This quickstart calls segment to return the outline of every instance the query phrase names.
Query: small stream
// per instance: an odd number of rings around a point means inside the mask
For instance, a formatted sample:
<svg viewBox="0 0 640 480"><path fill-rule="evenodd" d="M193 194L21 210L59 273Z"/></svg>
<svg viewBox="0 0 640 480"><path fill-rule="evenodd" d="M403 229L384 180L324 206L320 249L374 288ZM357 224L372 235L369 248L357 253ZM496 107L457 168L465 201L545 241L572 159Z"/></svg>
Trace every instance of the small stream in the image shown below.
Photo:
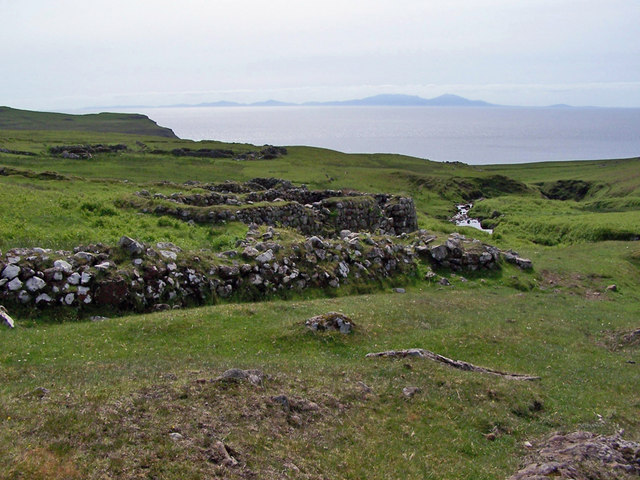
<svg viewBox="0 0 640 480"><path fill-rule="evenodd" d="M478 219L469 217L469 212L473 206L472 202L466 204L460 204L456 206L458 212L449 220L459 226L463 226L475 228L482 231L492 234L494 229L484 229Z"/></svg>

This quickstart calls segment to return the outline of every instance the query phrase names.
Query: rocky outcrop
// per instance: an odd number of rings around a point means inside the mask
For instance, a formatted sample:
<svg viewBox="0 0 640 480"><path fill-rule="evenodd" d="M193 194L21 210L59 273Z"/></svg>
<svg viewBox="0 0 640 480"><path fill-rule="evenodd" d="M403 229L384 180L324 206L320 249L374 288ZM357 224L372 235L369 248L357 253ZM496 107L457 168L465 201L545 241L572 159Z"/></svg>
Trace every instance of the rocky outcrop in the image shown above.
<svg viewBox="0 0 640 480"><path fill-rule="evenodd" d="M243 184L228 182L220 184L195 184L200 188L211 191L206 194L199 193L189 195L178 193L167 196L160 194L151 195L148 191L138 192L139 197L149 199L138 207L144 212L159 215L171 215L186 221L194 221L200 223L221 223L231 221L294 228L307 235L331 235L343 230L376 232L383 234L395 235L417 231L417 217L414 203L411 198L384 194L369 194L351 191L319 190L308 190L305 186L295 187L288 180L256 178Z"/></svg>

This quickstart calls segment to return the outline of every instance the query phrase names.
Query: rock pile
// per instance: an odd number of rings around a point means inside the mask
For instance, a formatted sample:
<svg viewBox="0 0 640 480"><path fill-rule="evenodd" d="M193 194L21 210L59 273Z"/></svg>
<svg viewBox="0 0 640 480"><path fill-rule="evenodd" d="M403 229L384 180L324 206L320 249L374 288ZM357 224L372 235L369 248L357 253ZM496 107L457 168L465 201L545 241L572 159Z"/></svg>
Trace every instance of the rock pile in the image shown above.
<svg viewBox="0 0 640 480"><path fill-rule="evenodd" d="M620 434L609 436L597 435L587 432L575 432L564 435L558 434L551 437L537 453L530 464L509 478L509 480L534 480L550 478L582 480L613 478L618 479L629 478L637 478L640 474L640 444L622 439Z"/></svg>
<svg viewBox="0 0 640 480"><path fill-rule="evenodd" d="M165 155L171 155L179 157L185 157L208 158L214 159L225 158L240 160L272 160L288 154L287 149L283 147L269 145L265 145L260 151L253 151L241 153L237 153L230 149L217 149L205 148L199 149L179 148L169 151L158 149L151 151L150 154Z"/></svg>
<svg viewBox="0 0 640 480"><path fill-rule="evenodd" d="M335 312L330 312L325 314L314 316L305 321L306 327L313 331L321 331L334 330L344 334L351 333L355 325L350 318L343 314Z"/></svg>
<svg viewBox="0 0 640 480"><path fill-rule="evenodd" d="M493 269L497 268L502 253L498 248L483 243L476 239L469 239L463 235L456 233L451 234L445 241L435 242L436 237L425 232L420 232L418 239L419 243L415 248L416 253L429 259L435 267L447 268L458 271L463 270Z"/></svg>

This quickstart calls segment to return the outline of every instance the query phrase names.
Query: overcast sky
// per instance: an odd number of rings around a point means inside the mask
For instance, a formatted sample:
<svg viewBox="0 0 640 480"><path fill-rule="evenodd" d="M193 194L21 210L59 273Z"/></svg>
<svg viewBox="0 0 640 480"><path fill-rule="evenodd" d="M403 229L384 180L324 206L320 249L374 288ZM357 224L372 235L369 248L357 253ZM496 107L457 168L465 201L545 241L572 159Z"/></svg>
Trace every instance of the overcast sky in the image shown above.
<svg viewBox="0 0 640 480"><path fill-rule="evenodd" d="M431 97L447 93L504 104L533 105L558 104L640 107L640 0L271 0L0 0L0 105L36 109L67 109L91 106L191 103L225 100L248 102L274 99L290 101L349 99L384 93L403 93Z"/></svg>

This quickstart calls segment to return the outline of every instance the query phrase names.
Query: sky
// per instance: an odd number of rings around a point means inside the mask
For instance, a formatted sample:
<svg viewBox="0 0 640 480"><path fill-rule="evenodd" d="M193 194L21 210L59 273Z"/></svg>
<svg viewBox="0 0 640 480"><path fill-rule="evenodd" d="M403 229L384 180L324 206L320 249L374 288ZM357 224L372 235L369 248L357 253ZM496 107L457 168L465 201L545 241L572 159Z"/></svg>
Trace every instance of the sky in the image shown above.
<svg viewBox="0 0 640 480"><path fill-rule="evenodd" d="M295 0L0 0L0 105L39 110L67 110L93 106L194 104L221 100L247 102L275 99L290 102L344 100L384 93L404 93L429 98L448 93L500 104L541 106L562 103L577 105L640 107L640 0L325 0L319 1Z"/></svg>

